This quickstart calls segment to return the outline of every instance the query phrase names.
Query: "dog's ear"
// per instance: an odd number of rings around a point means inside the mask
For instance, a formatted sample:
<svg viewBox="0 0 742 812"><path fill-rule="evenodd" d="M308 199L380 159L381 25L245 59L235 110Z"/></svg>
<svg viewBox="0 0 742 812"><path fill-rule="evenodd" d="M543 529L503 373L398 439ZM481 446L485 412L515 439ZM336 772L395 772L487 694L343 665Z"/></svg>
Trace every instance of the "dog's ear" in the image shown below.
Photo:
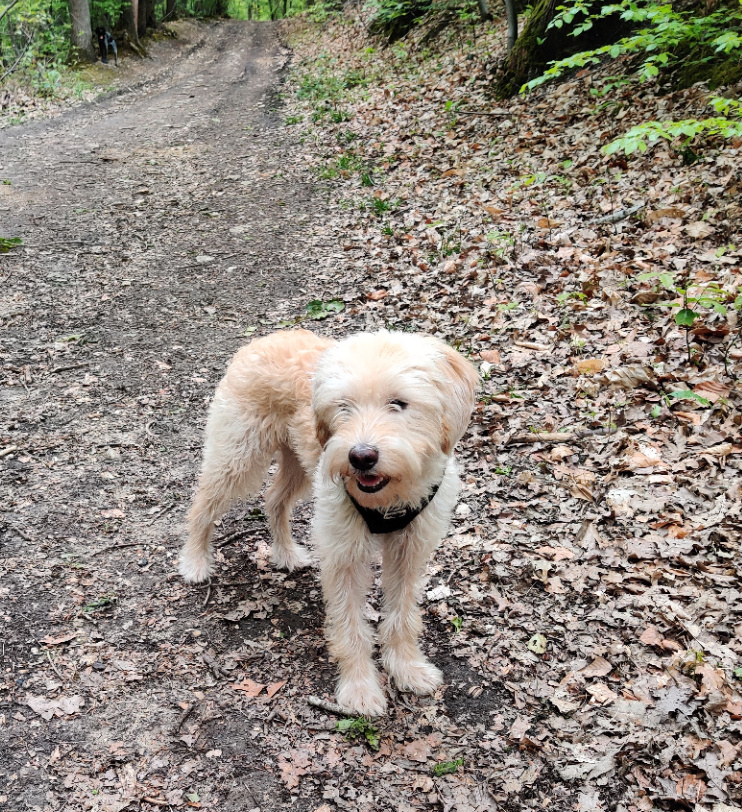
<svg viewBox="0 0 742 812"><path fill-rule="evenodd" d="M443 436L440 444L444 454L451 454L454 446L463 435L468 425L475 403L475 392L478 385L478 375L472 364L459 353L446 345L442 345L439 363L444 378L443 393L446 400L443 421Z"/></svg>
<svg viewBox="0 0 742 812"><path fill-rule="evenodd" d="M322 449L324 449L326 445L332 436L329 425L324 420L318 416L315 416L315 430L317 439Z"/></svg>

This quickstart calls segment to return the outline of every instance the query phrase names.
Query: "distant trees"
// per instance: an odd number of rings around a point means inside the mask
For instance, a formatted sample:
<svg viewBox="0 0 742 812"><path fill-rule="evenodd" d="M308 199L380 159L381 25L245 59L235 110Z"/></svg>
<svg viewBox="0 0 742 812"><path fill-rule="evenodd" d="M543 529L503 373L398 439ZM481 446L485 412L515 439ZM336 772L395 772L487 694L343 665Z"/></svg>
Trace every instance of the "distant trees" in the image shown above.
<svg viewBox="0 0 742 812"><path fill-rule="evenodd" d="M70 44L77 58L92 63L96 58L93 46L89 0L69 0L70 34Z"/></svg>

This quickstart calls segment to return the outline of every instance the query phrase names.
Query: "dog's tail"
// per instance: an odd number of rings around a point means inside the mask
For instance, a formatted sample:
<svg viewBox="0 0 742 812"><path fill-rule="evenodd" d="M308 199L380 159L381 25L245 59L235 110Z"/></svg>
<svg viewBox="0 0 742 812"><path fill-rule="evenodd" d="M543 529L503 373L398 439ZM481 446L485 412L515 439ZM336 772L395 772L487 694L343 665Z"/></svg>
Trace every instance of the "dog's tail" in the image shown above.
<svg viewBox="0 0 742 812"><path fill-rule="evenodd" d="M197 493L188 518L189 536L181 554L179 570L186 581L195 582L206 580L211 574L213 557L211 547L211 538L214 522L238 500L247 499L260 491L275 451L270 437L256 421L252 421L236 401L217 391L208 416L205 441L204 460Z"/></svg>

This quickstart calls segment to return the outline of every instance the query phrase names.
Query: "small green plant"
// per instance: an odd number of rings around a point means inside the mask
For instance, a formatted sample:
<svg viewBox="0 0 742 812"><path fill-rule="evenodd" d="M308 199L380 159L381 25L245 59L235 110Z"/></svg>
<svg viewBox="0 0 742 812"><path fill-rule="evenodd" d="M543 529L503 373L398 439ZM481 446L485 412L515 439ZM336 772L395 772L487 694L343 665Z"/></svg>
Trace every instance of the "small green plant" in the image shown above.
<svg viewBox="0 0 742 812"><path fill-rule="evenodd" d="M464 757L450 761L440 762L433 767L433 775L436 777L442 777L442 776L455 773L464 763Z"/></svg>
<svg viewBox="0 0 742 812"><path fill-rule="evenodd" d="M15 238L8 238L0 237L0 253L8 253L12 249L23 244L21 238L13 237Z"/></svg>
<svg viewBox="0 0 742 812"><path fill-rule="evenodd" d="M362 716L354 718L350 718L341 720L336 723L336 730L344 734L346 739L354 741L358 739L364 741L372 750L377 751L380 746L380 736L378 728Z"/></svg>
<svg viewBox="0 0 742 812"><path fill-rule="evenodd" d="M644 305L655 308L666 307L676 310L674 318L676 325L684 330L686 335L686 346L689 364L693 362L692 350L690 342L691 331L698 320L713 312L727 319L730 306L738 311L742 311L742 292L737 288L727 289L714 280L696 286L687 281L676 280L674 274L668 271L653 271L636 277L639 282L657 280L662 288L675 296L674 300Z"/></svg>
<svg viewBox="0 0 742 812"><path fill-rule="evenodd" d="M378 197L373 197L369 204L372 211L377 217L381 217L385 213L390 211L395 207L391 201Z"/></svg>
<svg viewBox="0 0 742 812"><path fill-rule="evenodd" d="M507 465L505 466L499 466L495 468L495 474L498 475L508 477L512 474L512 466Z"/></svg>
<svg viewBox="0 0 742 812"><path fill-rule="evenodd" d="M290 115L292 116L287 116L285 122L287 126L294 125L303 122L303 116L299 115Z"/></svg>
<svg viewBox="0 0 742 812"><path fill-rule="evenodd" d="M458 616L456 616L450 621L454 628L456 633L460 632L463 625L463 619Z"/></svg>
<svg viewBox="0 0 742 812"><path fill-rule="evenodd" d="M89 613L100 611L110 607L116 603L117 599L116 595L104 595L99 598L92 601L83 607L82 612Z"/></svg>
<svg viewBox="0 0 742 812"><path fill-rule="evenodd" d="M734 669L734 675L737 679L742 681L742 667L741 667Z"/></svg>
<svg viewBox="0 0 742 812"><path fill-rule="evenodd" d="M327 302L320 300L312 300L306 306L305 310L308 317L314 320L322 320L333 314L338 313L344 310L344 304L342 300L337 299L333 299Z"/></svg>

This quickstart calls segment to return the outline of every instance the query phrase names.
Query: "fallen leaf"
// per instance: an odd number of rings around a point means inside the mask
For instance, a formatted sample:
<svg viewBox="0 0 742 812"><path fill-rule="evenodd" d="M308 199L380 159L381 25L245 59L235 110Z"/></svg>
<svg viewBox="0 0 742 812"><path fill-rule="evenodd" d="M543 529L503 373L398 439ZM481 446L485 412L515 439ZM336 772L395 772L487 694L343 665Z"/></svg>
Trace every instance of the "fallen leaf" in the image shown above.
<svg viewBox="0 0 742 812"><path fill-rule="evenodd" d="M406 758L423 764L429 760L431 751L429 743L425 739L421 739L411 742L405 746L403 751Z"/></svg>
<svg viewBox="0 0 742 812"><path fill-rule="evenodd" d="M479 354L482 360L492 364L501 364L501 358L500 354L498 350L494 349L495 350L481 350Z"/></svg>
<svg viewBox="0 0 742 812"><path fill-rule="evenodd" d="M236 683L232 685L233 689L243 692L246 697L257 697L266 686L264 684L260 684L248 678L247 678L240 683Z"/></svg>
<svg viewBox="0 0 742 812"><path fill-rule="evenodd" d="M643 644L651 646L661 646L664 638L656 627L650 624L641 635L639 639Z"/></svg>
<svg viewBox="0 0 742 812"><path fill-rule="evenodd" d="M594 677L601 677L606 676L613 670L613 666L604 658L598 655L593 661L578 672L583 678Z"/></svg>
<svg viewBox="0 0 742 812"><path fill-rule="evenodd" d="M266 693L268 698L272 698L282 687L286 685L287 680L282 680L269 684L266 689Z"/></svg>

